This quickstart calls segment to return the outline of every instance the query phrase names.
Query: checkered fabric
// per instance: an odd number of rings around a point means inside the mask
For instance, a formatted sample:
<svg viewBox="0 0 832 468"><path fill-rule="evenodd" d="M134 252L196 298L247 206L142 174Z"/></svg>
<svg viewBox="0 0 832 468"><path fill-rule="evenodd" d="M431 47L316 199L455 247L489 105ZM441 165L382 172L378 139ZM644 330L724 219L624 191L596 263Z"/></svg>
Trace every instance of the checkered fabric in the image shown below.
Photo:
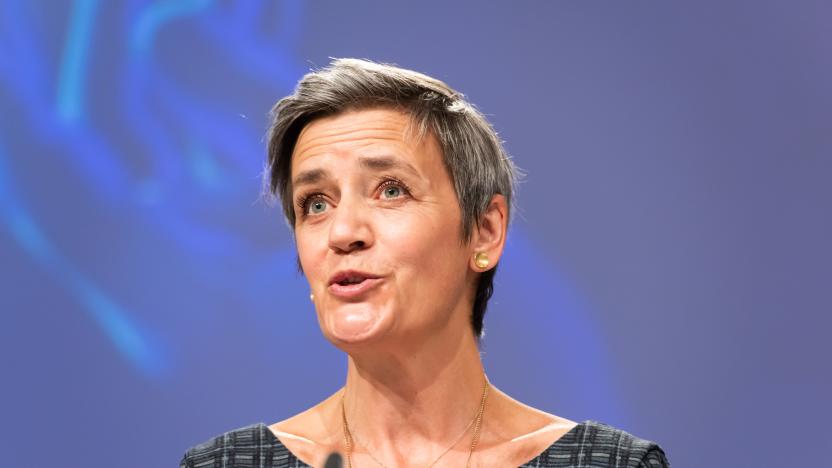
<svg viewBox="0 0 832 468"><path fill-rule="evenodd" d="M657 444L634 436L626 432L596 421L584 421L565 434L535 458L523 464L520 468L660 468L670 466L663 451ZM290 468L309 467L286 448L264 423L257 423L227 432L189 449L180 462L180 468Z"/></svg>

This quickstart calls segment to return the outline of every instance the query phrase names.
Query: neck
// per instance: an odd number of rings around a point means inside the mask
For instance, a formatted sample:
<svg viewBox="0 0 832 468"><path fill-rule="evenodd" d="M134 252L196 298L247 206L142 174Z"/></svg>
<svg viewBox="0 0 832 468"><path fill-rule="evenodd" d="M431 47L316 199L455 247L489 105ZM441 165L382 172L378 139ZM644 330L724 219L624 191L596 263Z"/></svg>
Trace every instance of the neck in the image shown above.
<svg viewBox="0 0 832 468"><path fill-rule="evenodd" d="M448 447L470 423L480 409L485 378L476 341L469 327L445 327L423 342L403 347L400 342L394 348L351 353L349 359L347 381L342 395L347 419L352 433L362 445L389 460L400 459L430 458ZM459 447L470 447L470 437L463 437ZM467 432L473 434L473 425Z"/></svg>

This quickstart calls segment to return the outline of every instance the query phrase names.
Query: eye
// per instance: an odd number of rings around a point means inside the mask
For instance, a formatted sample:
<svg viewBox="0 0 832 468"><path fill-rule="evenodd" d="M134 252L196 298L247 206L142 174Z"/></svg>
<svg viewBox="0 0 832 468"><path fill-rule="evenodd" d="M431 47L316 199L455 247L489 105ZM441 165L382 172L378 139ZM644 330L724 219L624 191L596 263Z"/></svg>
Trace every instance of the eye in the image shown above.
<svg viewBox="0 0 832 468"><path fill-rule="evenodd" d="M297 202L297 206L300 210L301 215L305 217L309 215L317 215L323 213L328 208L328 203L320 193L313 193L311 194L300 197Z"/></svg>
<svg viewBox="0 0 832 468"><path fill-rule="evenodd" d="M389 186L384 189L384 195L388 198L394 198L400 195L402 190L398 187L394 186Z"/></svg>
<svg viewBox="0 0 832 468"><path fill-rule="evenodd" d="M382 188L381 196L386 199L390 199L399 198L407 192L407 188L401 182L394 180L387 180L381 184L381 190Z"/></svg>
<svg viewBox="0 0 832 468"><path fill-rule="evenodd" d="M324 199L320 198L316 198L307 202L306 212L310 214L319 214L325 211L327 207L327 203Z"/></svg>

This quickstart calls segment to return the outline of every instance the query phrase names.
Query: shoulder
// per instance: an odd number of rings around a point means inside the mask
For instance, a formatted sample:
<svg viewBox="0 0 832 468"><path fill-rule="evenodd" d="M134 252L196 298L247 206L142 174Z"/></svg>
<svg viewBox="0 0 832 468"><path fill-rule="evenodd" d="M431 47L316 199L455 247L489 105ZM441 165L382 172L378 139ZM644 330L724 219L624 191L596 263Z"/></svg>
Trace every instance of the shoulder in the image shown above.
<svg viewBox="0 0 832 468"><path fill-rule="evenodd" d="M308 466L298 461L278 439L274 436L266 425L262 423L256 423L229 431L211 438L188 449L183 456L180 462L179 468L232 466L237 467L256 467L285 468L304 467Z"/></svg>
<svg viewBox="0 0 832 468"><path fill-rule="evenodd" d="M615 466L637 468L661 468L670 466L662 448L654 442L633 435L625 431L597 421L584 421L576 426L553 444L535 460L531 466L550 467L561 467L576 466L601 468Z"/></svg>

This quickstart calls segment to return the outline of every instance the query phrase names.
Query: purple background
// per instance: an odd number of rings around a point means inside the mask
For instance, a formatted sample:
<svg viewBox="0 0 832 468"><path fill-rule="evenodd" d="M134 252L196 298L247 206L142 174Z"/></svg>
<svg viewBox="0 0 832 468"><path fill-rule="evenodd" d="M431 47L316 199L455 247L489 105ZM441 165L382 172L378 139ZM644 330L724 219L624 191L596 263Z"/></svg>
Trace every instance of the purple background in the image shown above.
<svg viewBox="0 0 832 468"><path fill-rule="evenodd" d="M294 271L294 249L279 210L258 199L268 110L311 67L324 66L331 57L359 57L390 62L431 74L466 94L492 120L517 163L527 174L486 322L485 361L492 383L530 405L576 420L597 419L661 443L674 466L821 466L829 450L832 383L830 373L832 194L832 7L822 1L692 2L442 2L294 1L256 2L75 0L62 2L8 1L0 5L0 327L0 448L4 466L175 466L185 449L224 431L257 422L273 423L312 405L341 386L346 359L320 336L303 278Z"/></svg>

